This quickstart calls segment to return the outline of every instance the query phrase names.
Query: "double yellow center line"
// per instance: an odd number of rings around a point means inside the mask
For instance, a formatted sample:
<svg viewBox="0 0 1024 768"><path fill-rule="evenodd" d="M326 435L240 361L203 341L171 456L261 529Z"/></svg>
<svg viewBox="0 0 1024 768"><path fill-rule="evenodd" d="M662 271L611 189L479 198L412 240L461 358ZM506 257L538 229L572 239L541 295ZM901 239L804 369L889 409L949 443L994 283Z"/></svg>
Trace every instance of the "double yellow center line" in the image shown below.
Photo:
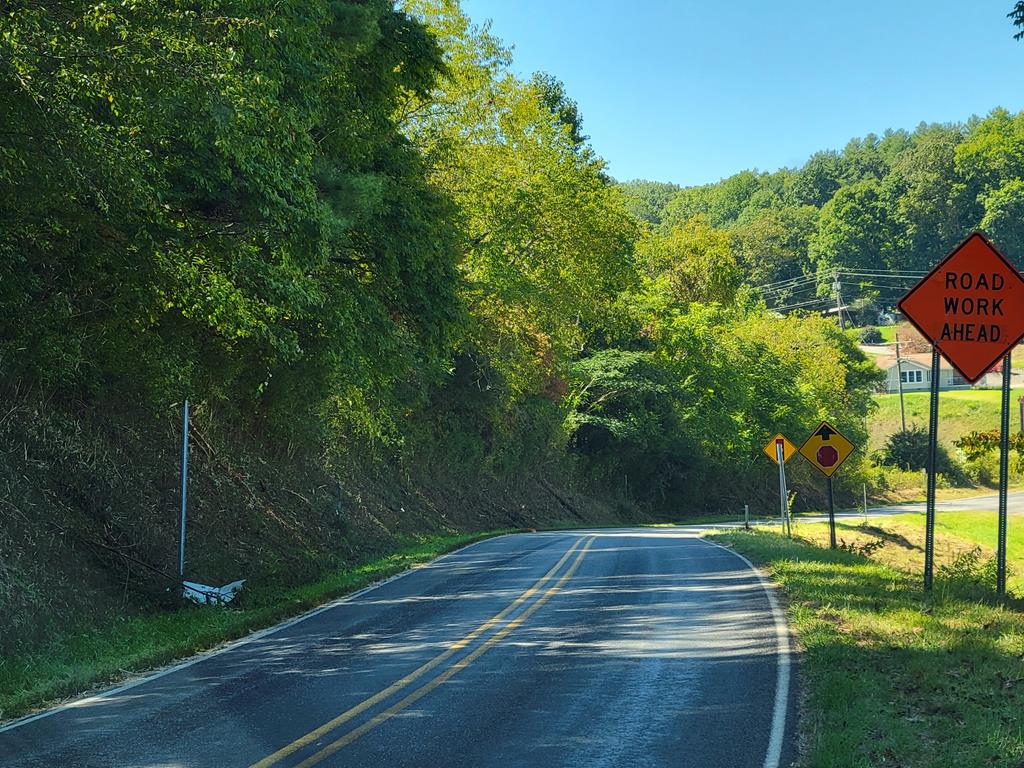
<svg viewBox="0 0 1024 768"><path fill-rule="evenodd" d="M428 672L442 664L498 624L533 596L542 590L572 555L579 550L576 558L566 572L535 601L469 654L391 706L357 727L334 740L298 764L297 768L307 768L321 761L395 715L452 677L510 634L555 594L573 576L596 537L590 537L584 544L582 539L578 540L549 571L505 608L457 641L448 646L446 650L389 686L251 766L250 768L268 768L307 746L408 686Z"/></svg>

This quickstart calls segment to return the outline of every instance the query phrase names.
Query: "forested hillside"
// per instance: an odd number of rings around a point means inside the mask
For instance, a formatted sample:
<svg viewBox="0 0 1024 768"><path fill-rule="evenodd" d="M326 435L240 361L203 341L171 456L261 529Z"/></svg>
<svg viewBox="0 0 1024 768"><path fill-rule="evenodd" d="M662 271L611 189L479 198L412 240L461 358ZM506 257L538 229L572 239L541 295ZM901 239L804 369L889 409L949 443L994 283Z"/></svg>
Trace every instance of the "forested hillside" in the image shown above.
<svg viewBox="0 0 1024 768"><path fill-rule="evenodd" d="M1002 113L967 126L935 127L853 143L842 154L817 154L800 172L745 173L704 189L615 184L585 136L582 113L554 75L513 76L507 46L467 18L454 0L365 1L265 0L100 3L8 2L0 29L0 452L0 649L43 637L55 624L162 600L175 577L181 401L193 402L194 432L188 575L202 580L301 581L409 533L717 511L764 499L772 470L758 449L778 429L796 437L827 416L862 443L875 368L831 319L772 314L749 286L840 266L922 265L979 220L1013 253L1017 136L1023 122Z"/></svg>
<svg viewBox="0 0 1024 768"><path fill-rule="evenodd" d="M837 289L844 303L851 304L854 321L874 324L879 310L889 309L910 285L972 230L981 228L1005 254L1019 265L1024 264L1024 114L995 109L987 116L953 124L922 124L912 132L898 130L851 140L841 151L819 151L801 167L773 172L743 171L712 185L679 189L672 185L640 181L622 184L632 208L647 220L661 238L699 227L727 242L745 278L772 308L818 310L835 303Z"/></svg>

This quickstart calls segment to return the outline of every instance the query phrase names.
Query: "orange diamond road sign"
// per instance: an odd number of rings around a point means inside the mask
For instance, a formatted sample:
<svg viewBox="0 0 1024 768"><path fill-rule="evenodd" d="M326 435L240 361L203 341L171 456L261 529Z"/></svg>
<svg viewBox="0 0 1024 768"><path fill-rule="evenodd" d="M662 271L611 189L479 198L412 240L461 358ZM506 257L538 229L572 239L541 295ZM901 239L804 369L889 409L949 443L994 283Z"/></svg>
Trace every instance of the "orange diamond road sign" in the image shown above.
<svg viewBox="0 0 1024 768"><path fill-rule="evenodd" d="M1024 278L982 234L975 232L956 248L898 302L898 308L968 382L975 383L1024 337Z"/></svg>
<svg viewBox="0 0 1024 768"><path fill-rule="evenodd" d="M777 443L781 441L783 448L783 463L787 462L796 452L796 446L780 433L774 437L763 447L763 451L773 462L778 463L777 458Z"/></svg>
<svg viewBox="0 0 1024 768"><path fill-rule="evenodd" d="M831 477L839 467L852 453L855 449L854 444L846 438L828 422L822 422L800 448L800 453L816 468L827 476Z"/></svg>

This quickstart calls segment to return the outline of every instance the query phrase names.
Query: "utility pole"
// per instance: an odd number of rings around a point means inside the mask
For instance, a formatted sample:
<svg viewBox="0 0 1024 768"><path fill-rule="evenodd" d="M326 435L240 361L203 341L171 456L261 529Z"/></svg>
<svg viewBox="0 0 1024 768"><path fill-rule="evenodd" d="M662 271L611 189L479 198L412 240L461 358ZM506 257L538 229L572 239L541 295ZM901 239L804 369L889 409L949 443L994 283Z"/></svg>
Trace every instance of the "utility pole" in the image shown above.
<svg viewBox="0 0 1024 768"><path fill-rule="evenodd" d="M843 316L843 307L840 284L838 278L838 272L834 276L833 288L835 292L837 304L836 310L838 315L839 322L841 330L845 330L845 322Z"/></svg>
<svg viewBox="0 0 1024 768"><path fill-rule="evenodd" d="M902 431L906 432L906 423L904 401L903 380L901 363L900 342L898 337L898 333L894 333L896 354L897 370L897 374Z"/></svg>

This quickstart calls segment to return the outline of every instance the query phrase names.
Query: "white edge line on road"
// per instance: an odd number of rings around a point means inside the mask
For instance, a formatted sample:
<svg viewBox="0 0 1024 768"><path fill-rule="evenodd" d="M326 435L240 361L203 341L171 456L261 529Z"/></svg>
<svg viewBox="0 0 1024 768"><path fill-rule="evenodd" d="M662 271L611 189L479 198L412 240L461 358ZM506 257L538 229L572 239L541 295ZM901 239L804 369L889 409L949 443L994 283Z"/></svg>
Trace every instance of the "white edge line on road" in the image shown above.
<svg viewBox="0 0 1024 768"><path fill-rule="evenodd" d="M184 661L110 689L59 705L50 709L16 719L0 727L0 734L67 710L87 706L173 673L285 629L351 601L365 594L418 571L426 565L435 563L484 543L521 533L513 532L485 538L471 543L433 559L422 565L413 567L351 593L278 624L259 630L215 648L195 655Z"/></svg>
<svg viewBox="0 0 1024 768"><path fill-rule="evenodd" d="M704 538L704 542L729 552L744 562L756 575L767 597L773 615L777 642L777 679L770 737L763 768L779 768L785 733L789 696L791 669L790 635L785 616L779 605L774 588L759 569L746 557L730 548Z"/></svg>

